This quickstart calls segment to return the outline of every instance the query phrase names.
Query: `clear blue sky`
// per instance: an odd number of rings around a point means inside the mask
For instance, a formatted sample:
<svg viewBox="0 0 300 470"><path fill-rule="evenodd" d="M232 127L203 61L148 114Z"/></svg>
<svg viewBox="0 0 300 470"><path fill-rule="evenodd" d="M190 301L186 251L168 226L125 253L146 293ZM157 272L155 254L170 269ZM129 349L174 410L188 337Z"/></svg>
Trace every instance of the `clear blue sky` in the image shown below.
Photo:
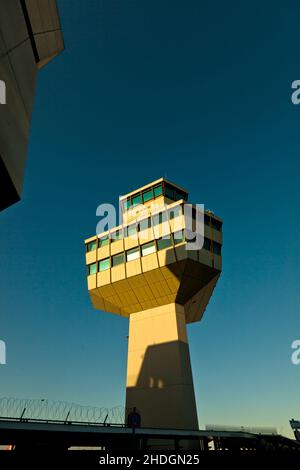
<svg viewBox="0 0 300 470"><path fill-rule="evenodd" d="M32 124L23 200L0 215L0 320L0 336L7 344L7 365L0 367L1 396L44 398L110 407L124 404L128 322L124 319L92 309L86 286L84 239L95 233L97 205L103 202L117 203L118 196L163 175L190 190L190 200L205 205L224 219L223 273L202 322L188 327L200 426L208 423L277 426L280 432L289 433L288 418L299 418L300 367L291 364L291 341L300 338L300 257L299 242L300 108L291 104L291 81L300 78L299 38L300 2L258 1L224 1L58 0L66 45L66 51L40 72Z"/></svg>

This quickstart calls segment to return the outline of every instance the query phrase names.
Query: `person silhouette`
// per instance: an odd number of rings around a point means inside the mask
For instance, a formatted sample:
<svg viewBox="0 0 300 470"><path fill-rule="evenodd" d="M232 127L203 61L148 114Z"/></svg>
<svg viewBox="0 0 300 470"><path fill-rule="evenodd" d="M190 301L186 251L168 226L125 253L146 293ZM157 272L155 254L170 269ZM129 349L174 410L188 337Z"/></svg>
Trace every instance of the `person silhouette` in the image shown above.
<svg viewBox="0 0 300 470"><path fill-rule="evenodd" d="M128 426L133 428L140 427L141 425L141 415L137 412L136 407L133 407L132 411L128 414L127 420L127 424Z"/></svg>

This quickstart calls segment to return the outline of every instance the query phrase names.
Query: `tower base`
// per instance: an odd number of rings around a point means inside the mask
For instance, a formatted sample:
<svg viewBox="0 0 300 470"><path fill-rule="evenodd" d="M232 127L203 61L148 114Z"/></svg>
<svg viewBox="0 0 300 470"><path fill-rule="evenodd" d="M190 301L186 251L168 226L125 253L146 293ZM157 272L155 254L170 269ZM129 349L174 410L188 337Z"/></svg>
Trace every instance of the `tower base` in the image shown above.
<svg viewBox="0 0 300 470"><path fill-rule="evenodd" d="M135 407L141 416L141 427L148 427L182 429L199 429L198 423L187 335L184 307L173 303L131 314L130 317L127 374L126 395L126 409L128 413Z"/></svg>

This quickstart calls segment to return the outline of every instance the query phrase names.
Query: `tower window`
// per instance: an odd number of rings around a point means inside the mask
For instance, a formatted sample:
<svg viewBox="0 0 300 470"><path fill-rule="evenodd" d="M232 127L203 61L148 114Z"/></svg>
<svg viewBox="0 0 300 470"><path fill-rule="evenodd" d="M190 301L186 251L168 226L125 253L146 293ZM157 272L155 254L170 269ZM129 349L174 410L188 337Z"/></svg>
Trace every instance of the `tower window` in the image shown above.
<svg viewBox="0 0 300 470"><path fill-rule="evenodd" d="M99 263L99 271L101 272L106 270L110 268L110 258L105 258L107 259L100 260Z"/></svg>
<svg viewBox="0 0 300 470"><path fill-rule="evenodd" d="M91 263L93 264L89 264L88 267L88 274L91 275L96 274L97 270L97 263Z"/></svg>
<svg viewBox="0 0 300 470"><path fill-rule="evenodd" d="M132 199L132 204L133 206L136 205L142 204L142 198L140 194L135 196Z"/></svg>
<svg viewBox="0 0 300 470"><path fill-rule="evenodd" d="M125 259L124 253L119 253L119 254L112 256L112 267L117 266L124 263Z"/></svg>
<svg viewBox="0 0 300 470"><path fill-rule="evenodd" d="M140 258L140 248L139 247L131 249L126 252L126 257L128 262L136 259Z"/></svg>
<svg viewBox="0 0 300 470"><path fill-rule="evenodd" d="M176 200L181 200L179 199L187 200L187 194L180 190L176 188L175 199Z"/></svg>
<svg viewBox="0 0 300 470"><path fill-rule="evenodd" d="M144 203L152 199L153 199L153 192L152 188L149 190L147 190L143 192L143 201Z"/></svg>
<svg viewBox="0 0 300 470"><path fill-rule="evenodd" d="M93 241L88 243L87 246L87 252L90 252L96 250L97 246L97 240L95 240Z"/></svg>
<svg viewBox="0 0 300 470"><path fill-rule="evenodd" d="M105 246L109 244L109 236L107 235L105 236L100 238L99 241L99 246L100 248Z"/></svg>
<svg viewBox="0 0 300 470"><path fill-rule="evenodd" d="M162 195L163 193L162 188L162 184L159 185L155 187L154 188L154 196L155 198Z"/></svg>
<svg viewBox="0 0 300 470"><path fill-rule="evenodd" d="M158 250L162 250L167 248L172 247L172 238L171 233L168 238L161 238L157 240L157 244Z"/></svg>
<svg viewBox="0 0 300 470"><path fill-rule="evenodd" d="M155 242L153 241L150 242L145 244L141 246L142 254L142 256L146 256L155 252L156 250L155 246Z"/></svg>
<svg viewBox="0 0 300 470"><path fill-rule="evenodd" d="M165 196L170 199L174 200L175 199L174 196L174 189L172 187L167 184L165 186Z"/></svg>

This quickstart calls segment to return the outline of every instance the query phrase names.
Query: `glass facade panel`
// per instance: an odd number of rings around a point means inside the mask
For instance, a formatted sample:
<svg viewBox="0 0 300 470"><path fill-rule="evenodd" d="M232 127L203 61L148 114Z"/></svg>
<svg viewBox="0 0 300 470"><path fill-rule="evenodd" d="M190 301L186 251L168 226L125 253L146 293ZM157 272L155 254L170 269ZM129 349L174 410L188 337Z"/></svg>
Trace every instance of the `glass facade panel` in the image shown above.
<svg viewBox="0 0 300 470"><path fill-rule="evenodd" d="M96 274L97 272L97 263L91 263L93 264L89 264L88 267L88 274L91 275Z"/></svg>
<svg viewBox="0 0 300 470"><path fill-rule="evenodd" d="M211 243L210 239L206 238L204 238L203 248L206 250L210 251L211 249Z"/></svg>
<svg viewBox="0 0 300 470"><path fill-rule="evenodd" d="M162 188L162 184L161 184L158 186L154 187L154 197L157 197L163 194Z"/></svg>
<svg viewBox="0 0 300 470"><path fill-rule="evenodd" d="M142 204L142 199L141 195L135 195L137 196L133 196L132 201L132 205L137 205Z"/></svg>
<svg viewBox="0 0 300 470"><path fill-rule="evenodd" d="M143 193L143 202L146 202L152 199L153 199L153 190L151 187L151 189L144 192Z"/></svg>
<svg viewBox="0 0 300 470"><path fill-rule="evenodd" d="M174 189L170 186L166 184L165 187L165 196L170 199L174 200L175 199L174 194Z"/></svg>
<svg viewBox="0 0 300 470"><path fill-rule="evenodd" d="M172 246L172 239L171 234L169 238L162 238L157 240L157 244L158 250L162 250L168 248Z"/></svg>
<svg viewBox="0 0 300 470"><path fill-rule="evenodd" d="M178 189L176 189L175 196L175 200L181 200L179 199L187 200L187 194L182 191L181 191Z"/></svg>
<svg viewBox="0 0 300 470"><path fill-rule="evenodd" d="M126 254L127 261L131 261L139 258L140 256L140 248L138 247L127 251Z"/></svg>
<svg viewBox="0 0 300 470"><path fill-rule="evenodd" d="M97 247L97 240L95 240L87 244L87 252L89 252L94 251Z"/></svg>
<svg viewBox="0 0 300 470"><path fill-rule="evenodd" d="M218 255L221 255L221 249L222 245L216 242L213 242L213 252Z"/></svg>
<svg viewBox="0 0 300 470"><path fill-rule="evenodd" d="M106 270L110 268L110 258L105 258L107 259L100 260L99 263L99 271L101 272Z"/></svg>
<svg viewBox="0 0 300 470"><path fill-rule="evenodd" d="M222 227L222 222L221 222L216 219L212 218L212 228L213 228L218 231L221 231Z"/></svg>
<svg viewBox="0 0 300 470"><path fill-rule="evenodd" d="M212 227L212 228L218 231L221 231L222 227L222 222L221 222L214 218L209 216L210 215L206 214L204 216L204 223L209 226L210 226L210 222ZM211 223L210 221L211 219Z"/></svg>
<svg viewBox="0 0 300 470"><path fill-rule="evenodd" d="M107 235L105 236L100 238L99 241L99 246L100 248L105 246L109 244L109 236Z"/></svg>
<svg viewBox="0 0 300 470"><path fill-rule="evenodd" d="M155 242L153 241L151 242L150 242L141 246L142 254L142 256L146 256L147 255L155 252L156 251Z"/></svg>
<svg viewBox="0 0 300 470"><path fill-rule="evenodd" d="M125 258L124 253L119 253L119 254L112 256L112 265L113 267L124 263L125 262Z"/></svg>

